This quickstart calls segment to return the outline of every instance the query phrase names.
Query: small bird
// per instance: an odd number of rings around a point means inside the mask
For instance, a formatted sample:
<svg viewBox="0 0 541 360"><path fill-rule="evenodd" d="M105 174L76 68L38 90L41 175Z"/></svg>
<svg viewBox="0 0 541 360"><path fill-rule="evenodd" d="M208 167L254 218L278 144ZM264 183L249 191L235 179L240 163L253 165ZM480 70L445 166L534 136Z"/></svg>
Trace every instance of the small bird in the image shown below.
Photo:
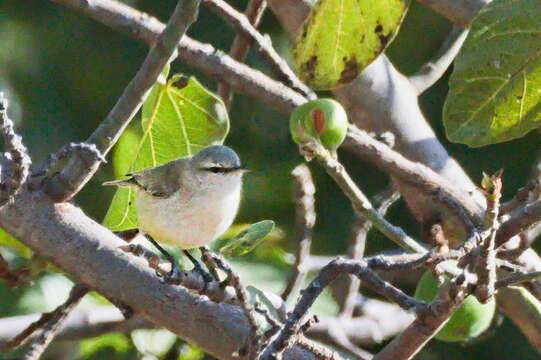
<svg viewBox="0 0 541 360"><path fill-rule="evenodd" d="M169 278L179 272L173 257L158 244L161 243L180 246L199 272L203 272L199 262L186 250L203 246L211 242L221 235L230 227L238 210L241 196L242 176L247 170L241 166L240 160L236 152L227 146L215 145L203 149L195 155L177 159L160 166L128 174L128 179L106 182L102 185L111 186L128 186L136 189L135 206L139 228L156 247L168 258L172 266Z"/></svg>

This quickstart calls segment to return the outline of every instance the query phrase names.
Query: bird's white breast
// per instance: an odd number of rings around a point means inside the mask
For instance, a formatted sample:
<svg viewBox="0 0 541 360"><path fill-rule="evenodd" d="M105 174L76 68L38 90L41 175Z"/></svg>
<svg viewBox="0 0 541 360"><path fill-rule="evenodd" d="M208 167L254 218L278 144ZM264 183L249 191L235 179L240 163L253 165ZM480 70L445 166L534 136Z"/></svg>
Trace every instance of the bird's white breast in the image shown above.
<svg viewBox="0 0 541 360"><path fill-rule="evenodd" d="M225 232L231 225L236 215L240 203L241 185L239 180L239 185L229 189L209 192L188 192L180 190L168 198L156 198L142 191L138 191L136 197L136 206L140 230L153 237L156 241L179 246L184 249L200 247L214 240Z"/></svg>

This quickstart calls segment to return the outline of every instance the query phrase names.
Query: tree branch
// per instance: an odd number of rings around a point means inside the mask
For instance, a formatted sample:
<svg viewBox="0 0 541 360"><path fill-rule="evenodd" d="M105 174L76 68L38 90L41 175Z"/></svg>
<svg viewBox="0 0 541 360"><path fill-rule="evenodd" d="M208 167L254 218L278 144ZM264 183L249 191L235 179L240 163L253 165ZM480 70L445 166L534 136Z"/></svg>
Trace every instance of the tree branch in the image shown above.
<svg viewBox="0 0 541 360"><path fill-rule="evenodd" d="M48 259L80 282L109 298L117 299L132 308L134 311L158 326L167 328L183 339L192 343L219 359L236 359L232 354L244 344L249 332L247 321L240 307L228 304L211 302L207 297L192 293L186 287L163 284L152 269L147 266L145 260L123 252L118 248L126 244L110 231L86 216L81 210L69 203L54 203L47 197L39 194L22 191L16 203L0 208L0 226L38 253ZM306 348L294 347L284 354L284 360L313 360L318 359ZM219 336L208 336L208 334L219 334Z"/></svg>
<svg viewBox="0 0 541 360"><path fill-rule="evenodd" d="M396 337L375 356L373 360L387 360L410 359L421 350L424 345L431 339L444 324L445 322L462 303L469 294L468 288L470 284L468 279L464 277L460 277L455 279L441 289L439 294L436 298L416 319L409 327Z"/></svg>
<svg viewBox="0 0 541 360"><path fill-rule="evenodd" d="M79 303L89 290L83 285L79 284L75 284L72 289L66 302L61 305L51 313L49 320L44 324L41 332L30 346L22 358L22 360L38 360L54 338L69 314Z"/></svg>
<svg viewBox="0 0 541 360"><path fill-rule="evenodd" d="M121 312L114 306L95 306L97 307L83 308L79 307L70 312L66 320L61 326L55 339L64 340L79 340L94 337L111 332L119 332L128 333L135 329L145 329L155 328L155 325L137 314L133 316L129 319L125 319ZM32 314L30 315L14 316L0 319L0 347L25 329L40 318L41 314ZM34 341L35 335L28 337L28 341Z"/></svg>
<svg viewBox="0 0 541 360"><path fill-rule="evenodd" d="M32 346L27 354L34 358L32 354L41 354L52 340L60 327L70 312L88 292L87 288L81 285L74 285L66 302L51 312L42 314L36 321L31 323L15 336L6 341L0 348L0 352L4 352L18 347L26 343L32 335L40 329L44 330L34 339L36 346Z"/></svg>
<svg viewBox="0 0 541 360"><path fill-rule="evenodd" d="M140 68L110 112L94 132L86 141L91 144L95 144L99 152L104 155L112 148L126 127L142 105L152 87L157 80L164 67L174 55L177 45L190 25L195 21L200 0L179 0L177 5L166 27L156 40ZM59 202L71 199L94 174L100 163L99 159L92 158L82 162L80 157L72 157L71 162L57 175L45 183L46 192L54 199Z"/></svg>
<svg viewBox="0 0 541 360"><path fill-rule="evenodd" d="M276 77L294 90L311 99L313 99L317 97L312 90L302 83L295 73L291 69L284 59L275 51L269 38L266 38L254 28L248 19L242 14L237 11L226 2L222 0L203 0L203 3L219 16L223 18L229 24L239 33L250 38L254 41L255 48L257 52L267 64Z"/></svg>
<svg viewBox="0 0 541 360"><path fill-rule="evenodd" d="M400 228L391 224L382 216L378 212L372 205L363 192L358 188L345 169L328 151L318 144L307 143L301 146L301 152L311 157L315 157L325 170L334 180L351 202L355 210L369 221L388 238L401 247L411 252L416 252L423 253L427 251L423 246L409 236Z"/></svg>
<svg viewBox="0 0 541 360"><path fill-rule="evenodd" d="M539 200L529 203L509 213L505 220L501 225L496 238L496 247L501 245L514 236L526 230L537 223L541 222L541 200Z"/></svg>
<svg viewBox="0 0 541 360"><path fill-rule="evenodd" d="M292 172L295 186L296 220L295 232L297 241L297 248L295 258L295 263L293 266L293 272L290 276L284 290L281 295L282 298L287 304L292 294L294 297L302 285L308 272L306 263L310 255L310 251L313 229L316 219L316 213L314 207L314 201L315 188L310 171L307 165L303 163L295 168Z"/></svg>
<svg viewBox="0 0 541 360"><path fill-rule="evenodd" d="M0 207L8 203L12 202L15 197L21 189L27 178L31 162L27 150L22 141L21 137L15 133L14 126L12 121L7 114L8 106L8 101L4 96L3 92L0 92L0 132L3 139L7 152L0 155L5 161L5 165L9 164L9 169L5 168L3 169L6 174L0 173Z"/></svg>
<svg viewBox="0 0 541 360"><path fill-rule="evenodd" d="M255 98L283 112L290 112L297 106L306 102L306 98L283 84L270 78L261 72L253 69L246 65L235 60L226 54L208 44L201 43L184 35L178 47L178 55L177 59L190 65L216 80L227 82L234 90ZM151 16L119 2L104 0L94 0L90 3L73 0L51 0L84 14L101 23L144 42L149 45L154 43L155 39L164 29L164 24Z"/></svg>
<svg viewBox="0 0 541 360"><path fill-rule="evenodd" d="M359 260L365 257L364 256L367 235L372 227L372 223L358 214L352 229L352 236L353 242L350 246L349 253L349 257L353 260ZM350 274L349 279L348 289L343 301L338 301L341 305L341 317L351 318L353 314L359 294L358 294L361 283L359 279L351 275ZM374 196L375 203L377 204L377 211L383 218L387 211L400 197L399 193L392 187Z"/></svg>
<svg viewBox="0 0 541 360"><path fill-rule="evenodd" d="M419 95L423 93L441 78L450 66L458 54L469 32L455 25L451 31L443 42L440 48L435 55L435 57L423 65L416 73L409 77L409 80L416 89Z"/></svg>
<svg viewBox="0 0 541 360"><path fill-rule="evenodd" d="M228 55L236 61L243 62L252 44L252 39L241 35L242 34L237 34L234 39ZM259 24L267 7L266 0L249 0L247 7L244 14L252 26L256 29ZM230 109L233 98L233 92L230 85L226 82L219 82L217 93L221 97L225 104L227 109Z"/></svg>
<svg viewBox="0 0 541 360"><path fill-rule="evenodd" d="M273 360L279 358L280 354L294 344L301 325L301 321L322 291L341 274L353 274L360 278L366 285L395 302L404 309L413 309L417 310L423 307L424 304L408 296L401 291L390 284L384 281L367 266L366 262L362 261L350 261L337 258L323 268L318 275L302 293L293 311L289 313L286 323L274 340L263 350L259 360Z"/></svg>

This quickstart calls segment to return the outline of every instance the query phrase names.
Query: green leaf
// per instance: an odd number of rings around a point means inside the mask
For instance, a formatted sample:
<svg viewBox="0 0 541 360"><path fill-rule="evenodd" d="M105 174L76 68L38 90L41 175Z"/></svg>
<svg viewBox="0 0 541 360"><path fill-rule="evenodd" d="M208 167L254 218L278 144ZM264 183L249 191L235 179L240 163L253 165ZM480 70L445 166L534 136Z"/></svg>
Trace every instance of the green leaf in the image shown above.
<svg viewBox="0 0 541 360"><path fill-rule="evenodd" d="M18 240L2 229L0 229L0 247L4 246L13 250L19 255L27 259L29 259L32 255L32 250Z"/></svg>
<svg viewBox="0 0 541 360"><path fill-rule="evenodd" d="M95 360L102 359L114 359L125 360L135 358L135 350L131 345L129 338L125 334L117 333L110 333L101 336L81 341L80 350L80 359L87 359Z"/></svg>
<svg viewBox="0 0 541 360"><path fill-rule="evenodd" d="M237 234L233 239L220 249L220 252L227 257L232 257L241 256L252 251L262 242L267 235L273 231L275 224L272 220L265 220L264 221L258 222L251 225L246 229Z"/></svg>
<svg viewBox="0 0 541 360"><path fill-rule="evenodd" d="M304 25L294 40L293 54L297 72L302 80L315 89L330 89L348 84L354 80L361 72L367 66L383 51L393 38L406 12L409 0L319 0Z"/></svg>
<svg viewBox="0 0 541 360"><path fill-rule="evenodd" d="M186 78L175 74L167 83L157 81L143 106L142 110L141 129L131 128L124 132L115 149L113 160L116 176L131 172L161 165L175 159L193 154L210 145L223 143L229 129L229 121L226 109L221 99L206 89L194 78ZM118 188L103 222L105 226L115 231L137 228L137 219L133 203L135 194L131 188Z"/></svg>
<svg viewBox="0 0 541 360"><path fill-rule="evenodd" d="M541 3L536 0L496 0L483 8L472 23L470 33L456 61L450 84L449 94L444 107L444 123L448 137L451 141L463 143L476 147L506 141L524 136L529 131L541 125L541 65Z"/></svg>

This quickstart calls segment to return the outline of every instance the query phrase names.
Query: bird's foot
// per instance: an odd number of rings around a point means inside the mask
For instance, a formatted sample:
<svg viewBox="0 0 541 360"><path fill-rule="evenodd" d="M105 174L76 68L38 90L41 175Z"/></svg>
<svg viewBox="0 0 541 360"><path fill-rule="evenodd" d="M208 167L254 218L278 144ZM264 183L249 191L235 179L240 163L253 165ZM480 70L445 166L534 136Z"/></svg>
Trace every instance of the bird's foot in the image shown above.
<svg viewBox="0 0 541 360"><path fill-rule="evenodd" d="M164 276L162 280L164 283L171 284L178 284L181 275L181 271L178 267L175 262L171 262L171 269L168 274Z"/></svg>
<svg viewBox="0 0 541 360"><path fill-rule="evenodd" d="M215 280L213 276L207 271L203 269L201 265L197 265L196 267L195 265L193 271L197 272L203 279L203 280L205 284L204 286L206 290L206 288L208 284Z"/></svg>

